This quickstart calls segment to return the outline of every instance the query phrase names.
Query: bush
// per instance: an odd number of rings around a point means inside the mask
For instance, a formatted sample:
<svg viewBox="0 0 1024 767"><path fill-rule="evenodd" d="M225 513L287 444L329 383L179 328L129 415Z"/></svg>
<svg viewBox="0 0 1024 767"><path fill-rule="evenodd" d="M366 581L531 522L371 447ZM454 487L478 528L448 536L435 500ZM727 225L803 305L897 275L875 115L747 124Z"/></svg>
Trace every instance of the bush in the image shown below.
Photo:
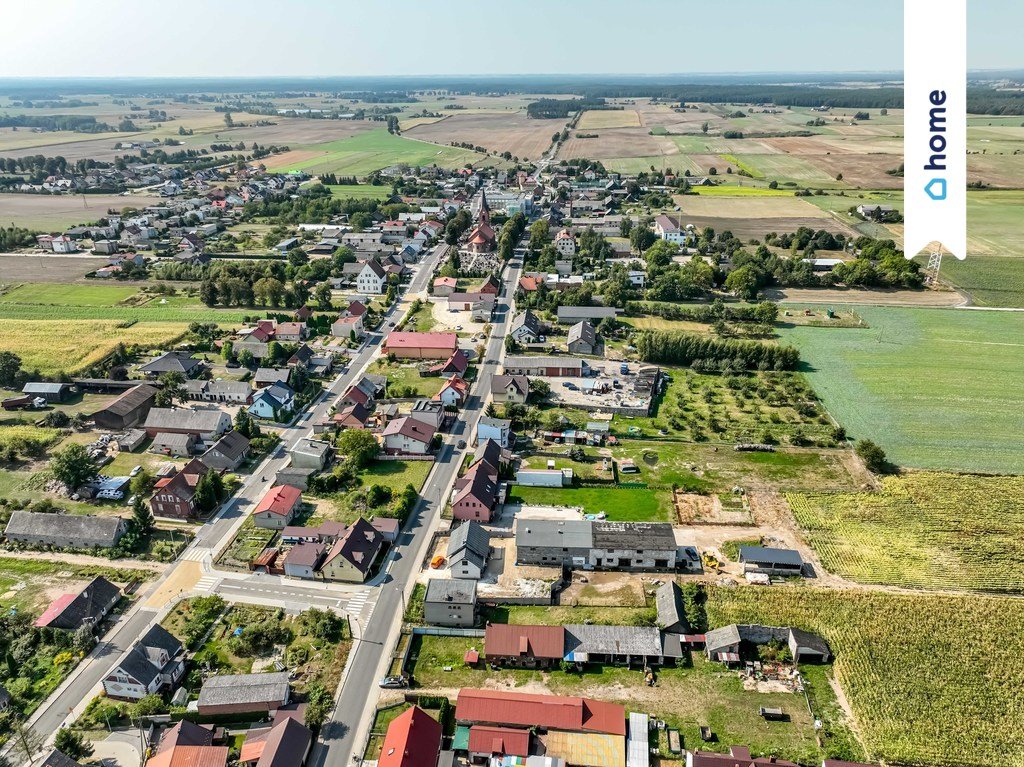
<svg viewBox="0 0 1024 767"><path fill-rule="evenodd" d="M883 449L876 444L869 440L860 440L855 447L855 452L863 461L867 469L874 473L881 474L890 473L894 468L887 458Z"/></svg>

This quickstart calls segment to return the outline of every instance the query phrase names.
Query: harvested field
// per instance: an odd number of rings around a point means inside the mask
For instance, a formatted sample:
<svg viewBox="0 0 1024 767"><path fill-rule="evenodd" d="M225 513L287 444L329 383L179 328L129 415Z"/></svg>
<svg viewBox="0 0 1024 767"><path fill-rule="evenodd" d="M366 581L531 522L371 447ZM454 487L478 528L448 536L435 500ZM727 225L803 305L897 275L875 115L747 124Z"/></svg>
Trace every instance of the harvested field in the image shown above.
<svg viewBox="0 0 1024 767"><path fill-rule="evenodd" d="M563 159L582 158L602 159L607 158L642 157L659 157L665 155L679 155L679 149L668 136L650 136L648 128L629 128L607 129L600 132L597 138L577 139L574 134L560 146L558 156Z"/></svg>
<svg viewBox="0 0 1024 767"><path fill-rule="evenodd" d="M622 110L587 110L581 116L577 124L579 130L638 127L642 125L640 116L636 110L624 109Z"/></svg>
<svg viewBox="0 0 1024 767"><path fill-rule="evenodd" d="M766 291L766 296L771 300L787 303L832 305L841 304L920 307L952 307L964 305L965 301L962 295L952 290L925 290L919 291L905 290L824 288L773 288Z"/></svg>
<svg viewBox="0 0 1024 767"><path fill-rule="evenodd" d="M416 126L406 132L409 137L444 145L454 142L467 142L484 147L490 151L501 153L507 151L521 158L538 159L550 146L552 134L563 127L563 122L556 120L529 120L524 113L478 113L452 115L436 122Z"/></svg>
<svg viewBox="0 0 1024 767"><path fill-rule="evenodd" d="M817 230L821 229L854 237L858 236L851 227L844 223L833 219L808 216L804 217L778 218L769 217L759 218L743 218L712 216L687 216L686 223L692 223L698 230L708 226L718 231L729 230L742 240L753 238L762 239L768 232L793 232L802 226Z"/></svg>
<svg viewBox="0 0 1024 767"><path fill-rule="evenodd" d="M880 189L903 189L903 178L891 175L885 171L897 168L903 161L901 155L848 153L846 154L818 155L810 159L818 167L831 179L842 172L843 176L842 183L854 187ZM832 181L833 187L837 183Z"/></svg>
<svg viewBox="0 0 1024 767"><path fill-rule="evenodd" d="M749 196L733 198L717 195L703 196L703 189L699 188L696 195L678 195L673 198L675 203L682 208L681 214L688 222L690 217L749 218L819 218L827 221L831 216L804 200L791 195L771 196Z"/></svg>
<svg viewBox="0 0 1024 767"><path fill-rule="evenodd" d="M141 195L46 195L2 194L0 198L0 223L7 225L13 223L19 226L45 231L64 229L74 225L92 223L105 216L109 209L120 210L125 207L143 208L147 206L161 203L161 197Z"/></svg>
<svg viewBox="0 0 1024 767"><path fill-rule="evenodd" d="M38 254L24 255L0 254L0 282L15 281L19 282L52 283L92 282L85 279L85 274L105 265L109 259L103 258L45 255Z"/></svg>

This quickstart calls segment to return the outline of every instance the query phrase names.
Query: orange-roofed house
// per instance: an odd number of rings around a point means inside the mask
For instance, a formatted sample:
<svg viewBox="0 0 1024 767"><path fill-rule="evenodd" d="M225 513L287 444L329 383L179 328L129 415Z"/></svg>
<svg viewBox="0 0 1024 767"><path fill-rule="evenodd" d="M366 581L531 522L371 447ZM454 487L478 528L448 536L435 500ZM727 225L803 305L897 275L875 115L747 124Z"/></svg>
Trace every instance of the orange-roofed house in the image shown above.
<svg viewBox="0 0 1024 767"><path fill-rule="evenodd" d="M626 732L625 708L621 705L587 698L522 693L505 691L464 688L458 694L455 717L458 723L467 725L484 724L528 729L534 727L566 732L599 733L624 737Z"/></svg>
<svg viewBox="0 0 1024 767"><path fill-rule="evenodd" d="M146 767L225 767L228 757L229 749L225 746L199 746L178 745L160 752L146 762Z"/></svg>
<svg viewBox="0 0 1024 767"><path fill-rule="evenodd" d="M449 296L457 290L457 279L453 277L437 277L433 283L433 295L441 297L445 297Z"/></svg>
<svg viewBox="0 0 1024 767"><path fill-rule="evenodd" d="M301 505L301 490L297 487L290 485L277 485L269 489L259 503L253 513L254 524L259 527L269 529L280 530L289 524Z"/></svg>
<svg viewBox="0 0 1024 767"><path fill-rule="evenodd" d="M418 706L413 706L392 721L388 728L377 764L381 767L436 767L440 751L442 730L441 725Z"/></svg>
<svg viewBox="0 0 1024 767"><path fill-rule="evenodd" d="M426 332L392 331L386 338L383 351L387 355L392 355L401 359L431 359L448 360L458 347L456 334L439 332L435 333Z"/></svg>
<svg viewBox="0 0 1024 767"><path fill-rule="evenodd" d="M457 374L453 374L445 383L434 399L441 401L446 407L461 407L465 402L468 396L470 387L468 382L466 381Z"/></svg>

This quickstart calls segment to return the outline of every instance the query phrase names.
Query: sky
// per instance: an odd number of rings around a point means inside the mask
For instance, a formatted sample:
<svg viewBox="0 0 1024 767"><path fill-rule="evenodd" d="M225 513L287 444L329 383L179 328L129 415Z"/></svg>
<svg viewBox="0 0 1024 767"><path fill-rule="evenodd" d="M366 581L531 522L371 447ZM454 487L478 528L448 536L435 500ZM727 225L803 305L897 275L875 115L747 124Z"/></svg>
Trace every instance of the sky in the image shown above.
<svg viewBox="0 0 1024 767"><path fill-rule="evenodd" d="M897 0L524 0L504 3L458 0L248 0L241 2L185 0L0 0L0 16L6 29L0 49L0 77L76 77L329 76L458 74L675 74L679 73L885 71L902 70L903 5ZM1024 3L1019 0L969 0L969 66L973 69L1023 68L1024 59L1017 40L1024 25ZM950 0L933 0L936 9Z"/></svg>

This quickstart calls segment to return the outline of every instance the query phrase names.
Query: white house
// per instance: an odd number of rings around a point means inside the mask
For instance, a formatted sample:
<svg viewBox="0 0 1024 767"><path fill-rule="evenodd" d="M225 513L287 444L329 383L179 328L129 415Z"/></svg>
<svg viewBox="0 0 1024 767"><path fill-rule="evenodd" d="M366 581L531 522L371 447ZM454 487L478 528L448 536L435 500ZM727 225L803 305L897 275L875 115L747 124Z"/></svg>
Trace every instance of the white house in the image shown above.
<svg viewBox="0 0 1024 767"><path fill-rule="evenodd" d="M331 335L338 338L350 338L354 331L356 339L364 334L364 328L361 316L345 316L337 319L331 326Z"/></svg>
<svg viewBox="0 0 1024 767"><path fill-rule="evenodd" d="M563 229L556 234L554 241L554 246L557 252L564 256L573 256L576 252L576 242L574 236L567 229Z"/></svg>
<svg viewBox="0 0 1024 767"><path fill-rule="evenodd" d="M423 455L428 453L435 431L434 427L429 424L410 417L402 417L389 422L382 433L385 452L392 454L416 454Z"/></svg>
<svg viewBox="0 0 1024 767"><path fill-rule="evenodd" d="M139 700L146 696L171 687L179 681L185 669L184 649L180 641L159 625L153 625L121 661L102 681L104 692L108 697L116 699Z"/></svg>
<svg viewBox="0 0 1024 767"><path fill-rule="evenodd" d="M511 420L493 418L486 416L482 416L478 422L477 431L477 443L482 444L488 439L492 439L504 448L510 447L511 433Z"/></svg>
<svg viewBox="0 0 1024 767"><path fill-rule="evenodd" d="M54 253L73 253L78 251L78 245L73 239L65 235L60 235L52 238L51 242Z"/></svg>
<svg viewBox="0 0 1024 767"><path fill-rule="evenodd" d="M367 295L378 295L383 294L387 279L387 274L380 262L376 259L369 259L364 265L362 269L358 274L356 280L356 286L359 293Z"/></svg>
<svg viewBox="0 0 1024 767"><path fill-rule="evenodd" d="M653 231L662 239L675 244L683 244L686 239L686 230L666 215L662 214L655 217L653 224Z"/></svg>

